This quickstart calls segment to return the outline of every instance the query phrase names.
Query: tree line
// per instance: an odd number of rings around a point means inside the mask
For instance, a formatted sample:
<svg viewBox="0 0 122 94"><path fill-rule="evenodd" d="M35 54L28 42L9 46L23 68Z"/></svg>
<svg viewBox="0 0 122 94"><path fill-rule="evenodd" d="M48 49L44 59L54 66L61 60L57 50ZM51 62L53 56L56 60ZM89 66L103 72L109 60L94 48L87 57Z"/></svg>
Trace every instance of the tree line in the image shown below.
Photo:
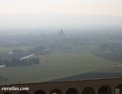
<svg viewBox="0 0 122 94"><path fill-rule="evenodd" d="M30 66L34 64L39 64L40 62L39 58L37 57L38 58L34 58L19 60L21 59L14 58L7 60L1 60L0 58L0 65L5 65L6 67L10 67L23 66Z"/></svg>

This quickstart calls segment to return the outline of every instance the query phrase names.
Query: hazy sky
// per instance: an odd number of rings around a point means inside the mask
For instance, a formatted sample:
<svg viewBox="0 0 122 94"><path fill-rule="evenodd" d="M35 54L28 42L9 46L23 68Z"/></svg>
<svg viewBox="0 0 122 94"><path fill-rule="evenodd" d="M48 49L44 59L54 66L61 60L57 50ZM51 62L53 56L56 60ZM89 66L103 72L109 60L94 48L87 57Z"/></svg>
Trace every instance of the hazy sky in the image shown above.
<svg viewBox="0 0 122 94"><path fill-rule="evenodd" d="M76 27L74 28L81 27L92 27L92 26L96 27L100 26L101 27L108 26L115 27L113 26L119 27L117 26L122 27L122 0L0 0L0 29L3 28L3 29L10 28L45 28L50 27L59 28L63 28L67 27L71 28Z"/></svg>
<svg viewBox="0 0 122 94"><path fill-rule="evenodd" d="M31 13L48 12L59 12L57 13L61 12L66 13L64 12L71 13L87 13L94 14L111 15L121 15L122 17L122 0L0 0L0 13Z"/></svg>

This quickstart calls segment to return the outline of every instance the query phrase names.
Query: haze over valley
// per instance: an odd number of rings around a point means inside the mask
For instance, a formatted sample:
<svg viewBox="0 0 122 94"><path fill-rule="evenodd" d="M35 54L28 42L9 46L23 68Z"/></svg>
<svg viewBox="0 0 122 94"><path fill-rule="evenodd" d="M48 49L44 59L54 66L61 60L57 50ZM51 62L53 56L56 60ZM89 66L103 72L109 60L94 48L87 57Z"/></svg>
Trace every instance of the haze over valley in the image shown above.
<svg viewBox="0 0 122 94"><path fill-rule="evenodd" d="M25 83L31 83L48 81L65 77L76 75L78 76L82 74L105 74L103 73L109 74L110 77L115 74L122 75L122 57L121 59L122 53L122 5L121 7L122 1L120 0L107 0L103 1L97 0L28 0L23 0L19 1L15 0L0 0L0 85L6 84Z"/></svg>

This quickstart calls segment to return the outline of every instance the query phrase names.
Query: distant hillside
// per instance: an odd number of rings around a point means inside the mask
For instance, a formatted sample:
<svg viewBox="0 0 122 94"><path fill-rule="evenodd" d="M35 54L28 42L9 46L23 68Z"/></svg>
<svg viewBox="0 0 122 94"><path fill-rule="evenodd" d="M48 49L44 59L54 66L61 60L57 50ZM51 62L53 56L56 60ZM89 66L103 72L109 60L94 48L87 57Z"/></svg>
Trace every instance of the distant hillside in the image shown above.
<svg viewBox="0 0 122 94"><path fill-rule="evenodd" d="M0 29L10 29L12 28L17 29L17 28L21 29L25 29L30 28L28 29L46 28L50 29L51 28L67 28L71 29L76 28L87 28L85 29L100 28L117 27L121 28L122 26L122 17L120 16L101 15L82 14L72 13L36 13L30 14L24 13L26 14L1 14L0 17Z"/></svg>

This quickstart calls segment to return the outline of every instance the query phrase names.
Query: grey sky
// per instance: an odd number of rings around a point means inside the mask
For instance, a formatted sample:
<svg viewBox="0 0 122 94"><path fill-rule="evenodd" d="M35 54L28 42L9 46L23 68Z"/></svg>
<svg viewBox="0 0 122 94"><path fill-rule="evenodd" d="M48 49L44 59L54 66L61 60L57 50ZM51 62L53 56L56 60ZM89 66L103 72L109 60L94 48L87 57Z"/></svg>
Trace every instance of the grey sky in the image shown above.
<svg viewBox="0 0 122 94"><path fill-rule="evenodd" d="M94 14L111 15L122 15L122 0L0 0L0 13L31 13L48 12L56 12L60 13L58 12L75 13L87 13Z"/></svg>
<svg viewBox="0 0 122 94"><path fill-rule="evenodd" d="M39 13L35 14L7 14L9 15L4 14L0 15L0 26L1 26L0 28L51 28L49 27L58 28L71 28L75 27L73 28L92 27L108 27L106 26L110 27L110 26L112 27L117 26L122 27L122 17L120 16L112 16L96 15L81 14L67 13L68 14L64 13L42 13L38 14Z"/></svg>
<svg viewBox="0 0 122 94"><path fill-rule="evenodd" d="M3 28L30 28L55 27L57 28L74 27L78 28L77 27L100 26L117 26L122 27L122 0L0 0L0 29Z"/></svg>

